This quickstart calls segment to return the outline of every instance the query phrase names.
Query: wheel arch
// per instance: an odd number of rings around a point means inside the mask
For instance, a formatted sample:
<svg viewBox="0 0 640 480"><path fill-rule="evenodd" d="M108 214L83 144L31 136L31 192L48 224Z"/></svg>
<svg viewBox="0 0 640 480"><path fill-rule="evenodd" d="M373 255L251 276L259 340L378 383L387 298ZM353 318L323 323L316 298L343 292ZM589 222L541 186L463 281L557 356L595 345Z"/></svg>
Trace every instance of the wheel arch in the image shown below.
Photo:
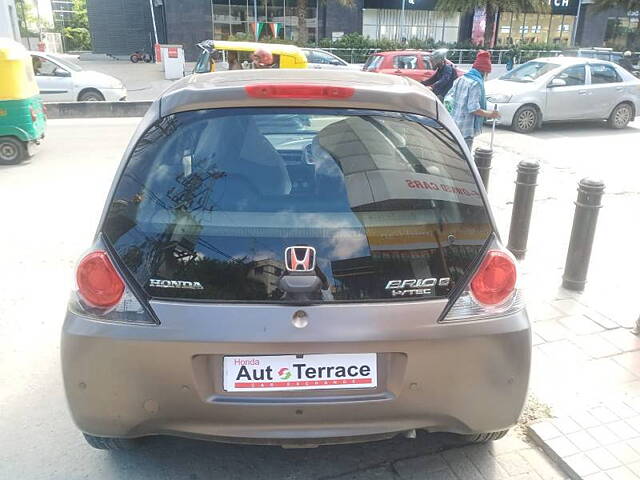
<svg viewBox="0 0 640 480"><path fill-rule="evenodd" d="M634 101L630 99L626 98L625 98L621 100L617 102L616 102L609 113L609 117L611 115L616 108L622 104L627 104L631 106L632 110L632 122L633 120L637 114L636 106Z"/></svg>
<svg viewBox="0 0 640 480"><path fill-rule="evenodd" d="M99 94L103 99L104 100L105 99L105 95L98 88L94 87L84 87L78 92L76 100L80 101L81 96L85 93L94 92Z"/></svg>

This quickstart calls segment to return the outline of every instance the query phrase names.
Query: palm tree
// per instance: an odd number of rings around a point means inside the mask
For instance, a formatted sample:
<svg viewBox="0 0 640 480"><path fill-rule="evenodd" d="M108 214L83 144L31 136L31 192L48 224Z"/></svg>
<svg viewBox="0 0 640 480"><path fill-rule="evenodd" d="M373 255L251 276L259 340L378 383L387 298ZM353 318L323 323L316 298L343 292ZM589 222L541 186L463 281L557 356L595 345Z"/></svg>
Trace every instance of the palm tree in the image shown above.
<svg viewBox="0 0 640 480"><path fill-rule="evenodd" d="M298 43L302 45L306 45L308 41L307 16L308 0L297 0L298 35ZM337 0L338 4L345 7L353 8L357 5L357 0ZM318 0L319 3L330 0Z"/></svg>
<svg viewBox="0 0 640 480"><path fill-rule="evenodd" d="M484 37L484 44L487 48L492 44L496 13L502 11L515 13L530 12L549 12L550 8L548 0L438 0L436 8L441 11L453 13L469 11L479 7L485 9L486 23ZM606 1L615 1L613 0L603 0Z"/></svg>

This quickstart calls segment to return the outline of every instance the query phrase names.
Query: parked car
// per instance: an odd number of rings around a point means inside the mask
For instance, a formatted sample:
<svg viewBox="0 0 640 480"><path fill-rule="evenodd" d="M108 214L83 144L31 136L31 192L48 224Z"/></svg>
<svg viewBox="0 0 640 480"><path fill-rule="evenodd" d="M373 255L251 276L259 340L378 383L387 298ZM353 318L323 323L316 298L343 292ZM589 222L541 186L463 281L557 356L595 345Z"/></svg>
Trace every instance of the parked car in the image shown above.
<svg viewBox="0 0 640 480"><path fill-rule="evenodd" d="M76 282L63 327L61 351L65 390L73 419L92 447L109 449L131 446L137 437L160 434L292 446L353 442L415 434L416 429L462 433L475 443L500 438L518 419L527 395L531 357L531 327L517 287L515 260L501 245L486 194L461 135L447 112L430 91L403 77L349 72L336 76L334 71L269 69L194 75L177 82L153 103L124 153L93 244L77 265ZM275 127L284 115L291 130ZM297 130L288 119L300 114Z"/></svg>
<svg viewBox="0 0 640 480"><path fill-rule="evenodd" d="M100 72L84 70L73 62L57 55L41 52L31 52L34 72L41 96L45 102L101 101L121 101L126 100L127 90L119 79Z"/></svg>
<svg viewBox="0 0 640 480"><path fill-rule="evenodd" d="M640 80L618 65L607 61L586 58L568 57L552 57L533 60L525 63L496 79L488 81L485 86L489 107L497 106L501 116L497 123L508 126L521 133L529 133L546 122L592 120L607 120L607 124L612 128L625 128L636 116L640 108Z"/></svg>
<svg viewBox="0 0 640 480"><path fill-rule="evenodd" d="M347 62L346 61L330 52L321 49L313 48L301 48L308 61L308 68L319 69L345 69L358 70L362 68L362 65L353 65Z"/></svg>
<svg viewBox="0 0 640 480"><path fill-rule="evenodd" d="M582 48L568 49L563 52L565 56L590 58L609 61L616 63L622 58L622 52L614 52L612 48L596 47L590 48Z"/></svg>
<svg viewBox="0 0 640 480"><path fill-rule="evenodd" d="M392 51L375 53L370 56L363 67L363 71L392 74L408 77L420 82L424 81L431 77L435 72L435 68L431 61L431 52L427 51L413 50L403 50L401 51ZM455 68L458 76L464 73L461 69ZM448 59L447 62L453 65Z"/></svg>

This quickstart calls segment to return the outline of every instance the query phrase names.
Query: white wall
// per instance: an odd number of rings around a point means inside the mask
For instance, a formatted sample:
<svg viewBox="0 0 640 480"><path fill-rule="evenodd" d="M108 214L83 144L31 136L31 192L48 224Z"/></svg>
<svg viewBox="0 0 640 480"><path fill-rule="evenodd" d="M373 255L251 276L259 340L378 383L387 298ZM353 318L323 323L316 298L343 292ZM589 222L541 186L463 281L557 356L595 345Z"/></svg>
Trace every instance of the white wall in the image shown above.
<svg viewBox="0 0 640 480"><path fill-rule="evenodd" d="M15 0L0 0L0 37L6 37L11 38L17 41L21 40L19 29L16 7L14 1Z"/></svg>

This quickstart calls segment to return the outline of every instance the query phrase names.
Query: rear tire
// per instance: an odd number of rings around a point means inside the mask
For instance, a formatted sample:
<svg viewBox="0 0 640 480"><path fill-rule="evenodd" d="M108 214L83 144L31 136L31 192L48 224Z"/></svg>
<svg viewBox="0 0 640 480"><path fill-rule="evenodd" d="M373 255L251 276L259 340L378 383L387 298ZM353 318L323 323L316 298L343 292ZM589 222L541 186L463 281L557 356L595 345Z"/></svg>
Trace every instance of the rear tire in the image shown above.
<svg viewBox="0 0 640 480"><path fill-rule="evenodd" d="M621 103L614 108L612 112L607 121L608 128L617 129L621 129L626 127L632 120L634 116L633 107L628 103Z"/></svg>
<svg viewBox="0 0 640 480"><path fill-rule="evenodd" d="M136 54L132 54L130 57L130 61L133 63L138 63L140 59L140 57Z"/></svg>
<svg viewBox="0 0 640 480"><path fill-rule="evenodd" d="M150 54L144 54L143 57L143 61L146 63L150 63L152 60L152 58Z"/></svg>
<svg viewBox="0 0 640 480"><path fill-rule="evenodd" d="M103 450L126 450L135 448L139 442L135 439L131 439L111 437L98 437L83 433L86 441L92 448Z"/></svg>
<svg viewBox="0 0 640 480"><path fill-rule="evenodd" d="M538 110L534 106L526 105L519 109L514 116L512 123L513 130L519 133L527 134L533 132L537 127L540 120L540 116Z"/></svg>
<svg viewBox="0 0 640 480"><path fill-rule="evenodd" d="M88 102L103 101L105 100L104 96L99 92L95 90L88 90L81 93L78 98L78 101L84 102Z"/></svg>
<svg viewBox="0 0 640 480"><path fill-rule="evenodd" d="M486 442L498 440L502 438L507 434L509 430L505 430L494 432L477 434L467 435L463 436L465 440L471 443L486 443Z"/></svg>
<svg viewBox="0 0 640 480"><path fill-rule="evenodd" d="M17 164L23 161L28 157L28 153L26 145L21 141L13 137L0 137L0 165L10 165Z"/></svg>

